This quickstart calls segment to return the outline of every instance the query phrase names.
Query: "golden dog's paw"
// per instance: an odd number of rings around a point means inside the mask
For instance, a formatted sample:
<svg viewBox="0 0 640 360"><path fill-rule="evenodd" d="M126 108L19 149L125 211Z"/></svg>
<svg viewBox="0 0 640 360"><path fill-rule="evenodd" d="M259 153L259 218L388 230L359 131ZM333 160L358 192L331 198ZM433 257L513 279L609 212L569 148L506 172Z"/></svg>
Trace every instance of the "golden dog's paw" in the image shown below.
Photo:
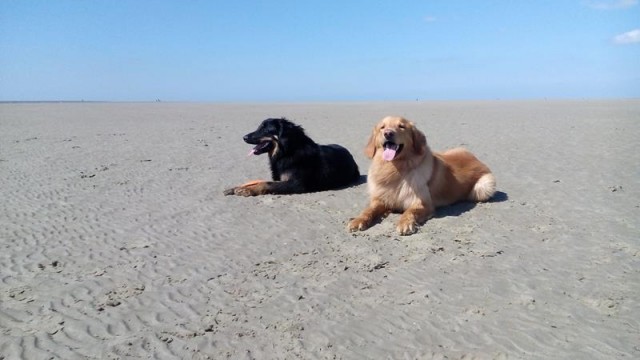
<svg viewBox="0 0 640 360"><path fill-rule="evenodd" d="M397 232L401 235L410 235L415 233L418 229L418 225L413 221L400 221L397 226Z"/></svg>
<svg viewBox="0 0 640 360"><path fill-rule="evenodd" d="M350 220L347 226L347 230L350 232L361 231L365 230L368 228L366 220L360 218L356 218Z"/></svg>
<svg viewBox="0 0 640 360"><path fill-rule="evenodd" d="M223 191L223 193L225 196L234 195L235 191L236 188L234 187L232 188L230 188Z"/></svg>

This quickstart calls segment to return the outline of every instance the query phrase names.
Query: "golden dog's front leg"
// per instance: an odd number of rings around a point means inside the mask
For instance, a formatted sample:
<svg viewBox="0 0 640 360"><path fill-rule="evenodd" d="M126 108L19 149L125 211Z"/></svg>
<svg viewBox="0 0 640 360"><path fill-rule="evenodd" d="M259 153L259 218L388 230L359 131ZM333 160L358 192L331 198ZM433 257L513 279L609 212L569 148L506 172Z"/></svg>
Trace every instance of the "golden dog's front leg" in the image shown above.
<svg viewBox="0 0 640 360"><path fill-rule="evenodd" d="M419 226L428 220L433 214L434 210L432 204L423 205L425 204L418 204L420 205L413 206L404 211L399 220L397 226L397 230L400 235L410 235L416 232Z"/></svg>
<svg viewBox="0 0 640 360"><path fill-rule="evenodd" d="M389 213L389 209L381 202L376 200L372 200L368 207L356 218L350 220L347 226L348 231L352 232L365 230L371 226L376 221Z"/></svg>

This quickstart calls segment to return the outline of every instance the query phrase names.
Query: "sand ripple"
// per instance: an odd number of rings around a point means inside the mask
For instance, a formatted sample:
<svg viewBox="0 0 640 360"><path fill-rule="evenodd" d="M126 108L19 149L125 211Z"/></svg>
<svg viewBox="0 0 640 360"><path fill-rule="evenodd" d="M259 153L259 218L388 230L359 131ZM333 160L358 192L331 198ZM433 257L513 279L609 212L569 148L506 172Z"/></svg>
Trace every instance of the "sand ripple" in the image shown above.
<svg viewBox="0 0 640 360"><path fill-rule="evenodd" d="M247 358L358 359L363 358L452 359L638 358L640 326L640 242L640 184L637 174L640 104L633 102L532 102L272 105L140 104L0 104L0 359L151 358ZM269 177L265 158L243 158L247 147L240 139L264 117L285 115L299 121L318 142L338 142L351 149L363 171L369 164L360 150L375 119L392 112L414 119L436 149L465 144L490 165L498 177L500 195L494 202L472 206L463 204L443 209L414 235L400 238L394 231L395 214L364 233L349 234L344 230L347 219L357 214L366 203L366 186L313 194L244 198L220 196L223 188L248 180Z"/></svg>

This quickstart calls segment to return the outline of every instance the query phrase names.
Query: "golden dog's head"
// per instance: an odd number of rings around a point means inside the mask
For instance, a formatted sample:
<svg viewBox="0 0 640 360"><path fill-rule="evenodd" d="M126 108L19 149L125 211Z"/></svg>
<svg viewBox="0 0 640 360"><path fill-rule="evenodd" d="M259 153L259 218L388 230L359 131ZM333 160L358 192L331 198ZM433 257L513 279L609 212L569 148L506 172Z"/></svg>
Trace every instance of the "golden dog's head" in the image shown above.
<svg viewBox="0 0 640 360"><path fill-rule="evenodd" d="M365 148L365 153L369 158L373 158L377 152L381 152L383 161L392 161L412 158L416 156L421 156L425 154L427 149L426 138L424 134L416 128L413 123L401 117L393 116L387 116L380 121L373 129L373 131Z"/></svg>

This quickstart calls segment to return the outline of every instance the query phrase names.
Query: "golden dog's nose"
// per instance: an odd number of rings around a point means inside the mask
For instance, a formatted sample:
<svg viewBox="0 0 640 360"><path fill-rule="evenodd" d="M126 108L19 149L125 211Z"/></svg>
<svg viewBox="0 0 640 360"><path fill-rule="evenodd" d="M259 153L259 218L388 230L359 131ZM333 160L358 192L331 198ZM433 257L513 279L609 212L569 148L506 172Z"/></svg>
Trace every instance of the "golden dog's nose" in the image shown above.
<svg viewBox="0 0 640 360"><path fill-rule="evenodd" d="M394 136L395 132L392 130L387 129L385 130L384 130L383 134L386 140L392 140Z"/></svg>

